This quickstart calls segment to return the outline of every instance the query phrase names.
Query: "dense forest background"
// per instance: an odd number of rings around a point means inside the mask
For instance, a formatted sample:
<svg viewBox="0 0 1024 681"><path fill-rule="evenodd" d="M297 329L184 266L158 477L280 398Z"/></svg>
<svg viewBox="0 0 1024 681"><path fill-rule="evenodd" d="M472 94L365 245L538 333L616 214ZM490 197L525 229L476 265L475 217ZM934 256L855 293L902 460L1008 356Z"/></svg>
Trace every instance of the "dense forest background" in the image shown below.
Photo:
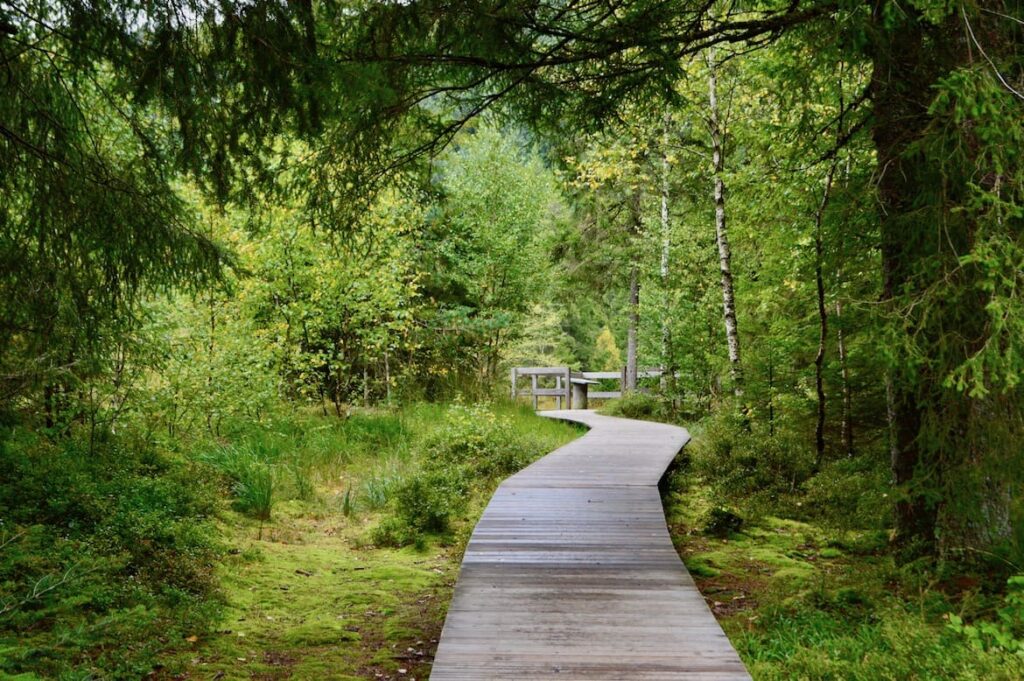
<svg viewBox="0 0 1024 681"><path fill-rule="evenodd" d="M382 571L409 569L389 593L402 624L381 631L330 624L296 642L283 623L262 642L266 669L313 679L324 670L292 667L346 641L372 656L382 637L419 651L439 613L401 609L443 583L414 567L417 554L451 567L477 506L497 480L574 435L506 404L509 366L541 364L626 372L628 393L610 412L688 424L698 436L669 501L670 522L692 571L712 588L762 601L716 611L758 678L852 678L859 659L866 678L1015 678L1024 644L1024 531L1021 482L1024 89L1020 3L652 2L164 2L41 0L0 5L0 674L17 678L129 678L177 673L202 658L228 674L241 654L216 633L261 572L359 550ZM356 678L395 671L406 661L330 658ZM666 378L636 381L636 367L666 367ZM308 554L283 554L287 544L307 544ZM363 598L380 584L347 585Z"/></svg>

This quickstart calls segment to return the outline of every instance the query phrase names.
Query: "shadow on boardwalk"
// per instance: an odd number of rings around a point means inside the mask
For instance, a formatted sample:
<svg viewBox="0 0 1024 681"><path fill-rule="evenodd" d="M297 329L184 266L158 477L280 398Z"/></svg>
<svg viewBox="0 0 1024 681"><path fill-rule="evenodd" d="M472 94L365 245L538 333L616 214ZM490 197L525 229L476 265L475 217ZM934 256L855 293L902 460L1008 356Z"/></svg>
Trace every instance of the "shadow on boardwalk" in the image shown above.
<svg viewBox="0 0 1024 681"><path fill-rule="evenodd" d="M508 679L658 679L741 680L750 678L736 653L706 605L674 549L665 522L657 485L664 471L690 438L686 430L675 426L602 416L590 411L554 411L543 415L579 422L591 428L586 435L544 457L502 483L483 514L470 539L430 676L434 681Z"/></svg>

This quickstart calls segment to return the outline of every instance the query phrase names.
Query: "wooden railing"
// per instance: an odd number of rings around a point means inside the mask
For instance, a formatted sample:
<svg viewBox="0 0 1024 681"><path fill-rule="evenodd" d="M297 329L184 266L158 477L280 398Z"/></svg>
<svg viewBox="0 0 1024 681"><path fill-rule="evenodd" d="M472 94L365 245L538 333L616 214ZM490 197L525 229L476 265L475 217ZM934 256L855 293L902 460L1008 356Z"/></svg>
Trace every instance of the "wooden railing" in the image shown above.
<svg viewBox="0 0 1024 681"><path fill-rule="evenodd" d="M523 396L530 397L534 409L538 409L538 397L551 397L555 399L557 409L587 409L589 399L607 399L621 397L622 387L625 383L625 367L620 371L575 371L568 367L512 367L511 372L511 396L514 401ZM589 390L590 386L598 385L603 380L616 380L619 384L619 390L605 391ZM660 367L638 370L637 378L659 378L664 372ZM528 377L530 381L529 389L520 389L519 380Z"/></svg>

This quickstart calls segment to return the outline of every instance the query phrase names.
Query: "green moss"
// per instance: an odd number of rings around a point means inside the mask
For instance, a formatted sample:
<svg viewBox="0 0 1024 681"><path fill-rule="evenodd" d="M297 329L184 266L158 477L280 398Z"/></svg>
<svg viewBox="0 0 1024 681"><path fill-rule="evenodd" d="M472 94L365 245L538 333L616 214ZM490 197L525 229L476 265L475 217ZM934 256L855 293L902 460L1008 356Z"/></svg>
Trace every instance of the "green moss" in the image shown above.
<svg viewBox="0 0 1024 681"><path fill-rule="evenodd" d="M946 614L967 609L984 614L991 606L982 597L953 600L919 572L897 569L885 548L885 533L871 528L861 530L769 516L749 521L740 532L723 539L700 535L701 516L692 509L715 495L700 479L690 475L685 485L675 484L666 498L667 514L676 541L696 582L730 607L713 609L755 680L832 679L871 681L882 679L946 680L1006 680L1024 678L1024 658L996 650L983 651L951 633Z"/></svg>
<svg viewBox="0 0 1024 681"><path fill-rule="evenodd" d="M720 570L715 569L705 555L700 557L690 558L685 561L686 566L691 575L698 577L702 577L707 578L714 577L720 574Z"/></svg>
<svg viewBox="0 0 1024 681"><path fill-rule="evenodd" d="M307 420L311 432L289 423L278 424L273 434L244 437L269 440L252 447L279 460L304 460L317 484L314 495L293 495L276 503L272 522L263 523L235 511L223 513L219 530L232 550L218 569L227 612L216 632L199 638L191 648L166 661L168 667L200 678L249 679L254 677L303 679L364 679L406 668L408 678L427 678L429 651L436 642L461 558L461 550L477 515L485 506L493 484L470 485L466 502L451 518L450 536L425 540L417 533L417 545L400 548L377 548L366 541L372 527L401 520L389 514L401 481L415 477L421 462L415 452L435 440L447 413L444 405L414 405L390 414L365 413L341 423L335 419ZM533 458L579 435L578 430L515 407L500 405L493 407L507 425L507 436L528 444ZM356 498L344 514L344 497L351 489ZM297 441L296 450L287 448L288 437Z"/></svg>

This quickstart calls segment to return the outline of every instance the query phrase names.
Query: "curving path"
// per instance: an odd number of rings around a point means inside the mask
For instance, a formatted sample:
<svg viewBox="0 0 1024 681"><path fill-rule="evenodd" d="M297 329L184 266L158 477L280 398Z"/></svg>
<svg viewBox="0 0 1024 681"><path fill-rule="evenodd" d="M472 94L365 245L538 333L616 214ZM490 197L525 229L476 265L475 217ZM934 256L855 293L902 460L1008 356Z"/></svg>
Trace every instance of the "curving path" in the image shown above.
<svg viewBox="0 0 1024 681"><path fill-rule="evenodd" d="M678 557L666 528L657 481L690 437L686 430L675 426L603 416L587 410L541 412L545 416L578 422L589 426L590 432L539 460L501 483L477 524L468 545L430 675L433 681L482 681L502 679L746 680L751 679Z"/></svg>

